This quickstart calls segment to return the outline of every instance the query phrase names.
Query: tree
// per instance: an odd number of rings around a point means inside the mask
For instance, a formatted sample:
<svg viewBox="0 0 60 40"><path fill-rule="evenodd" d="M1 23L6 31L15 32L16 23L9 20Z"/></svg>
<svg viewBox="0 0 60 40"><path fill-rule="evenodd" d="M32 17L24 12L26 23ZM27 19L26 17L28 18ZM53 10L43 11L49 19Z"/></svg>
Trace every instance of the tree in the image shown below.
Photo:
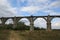
<svg viewBox="0 0 60 40"><path fill-rule="evenodd" d="M17 28L16 26L15 30L28 30L29 28L29 26L27 26L23 23L25 22L18 22L17 24Z"/></svg>

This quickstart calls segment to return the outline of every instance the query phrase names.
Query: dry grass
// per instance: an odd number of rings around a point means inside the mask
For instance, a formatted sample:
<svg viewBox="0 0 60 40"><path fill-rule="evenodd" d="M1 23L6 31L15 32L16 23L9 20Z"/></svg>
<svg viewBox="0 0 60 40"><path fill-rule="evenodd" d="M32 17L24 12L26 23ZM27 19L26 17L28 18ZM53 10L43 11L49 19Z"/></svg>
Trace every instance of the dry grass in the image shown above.
<svg viewBox="0 0 60 40"><path fill-rule="evenodd" d="M9 30L0 30L0 40L8 40L9 34Z"/></svg>
<svg viewBox="0 0 60 40"><path fill-rule="evenodd" d="M14 31L12 30L11 29L10 34L9 40L21 40L20 35L19 37L18 31Z"/></svg>
<svg viewBox="0 0 60 40"><path fill-rule="evenodd" d="M36 31L36 29L34 32L24 31L26 32L22 31L24 32L20 32L20 36L24 39L22 40L60 40L60 31L54 31L50 32L39 30Z"/></svg>
<svg viewBox="0 0 60 40"><path fill-rule="evenodd" d="M49 32L48 32L44 30L36 30L32 32L28 31L29 30L23 31L16 31L12 30L14 31L10 30L9 31L7 30L0 30L0 40L11 40L7 38L11 38L12 38L13 36L14 40L16 39L17 40L18 37L18 40L60 40L60 31L59 30L55 31L57 30ZM10 37L9 36L10 34Z"/></svg>

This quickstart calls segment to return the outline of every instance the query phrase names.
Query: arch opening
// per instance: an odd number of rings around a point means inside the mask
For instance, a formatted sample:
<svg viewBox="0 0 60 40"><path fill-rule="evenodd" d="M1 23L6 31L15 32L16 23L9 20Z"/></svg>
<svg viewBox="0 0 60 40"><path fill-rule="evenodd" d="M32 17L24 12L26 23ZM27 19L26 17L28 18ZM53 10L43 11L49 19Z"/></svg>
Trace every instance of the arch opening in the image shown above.
<svg viewBox="0 0 60 40"><path fill-rule="evenodd" d="M60 18L54 18L51 22L52 24L51 25L52 27L50 28L55 29L60 29Z"/></svg>
<svg viewBox="0 0 60 40"><path fill-rule="evenodd" d="M47 28L46 24L46 20L43 19L45 18L37 18L34 22L34 26L37 27L45 29Z"/></svg>
<svg viewBox="0 0 60 40"><path fill-rule="evenodd" d="M17 22L23 22L25 25L30 26L30 22L28 18L22 18Z"/></svg>
<svg viewBox="0 0 60 40"><path fill-rule="evenodd" d="M4 23L7 24L13 24L13 19L9 19Z"/></svg>

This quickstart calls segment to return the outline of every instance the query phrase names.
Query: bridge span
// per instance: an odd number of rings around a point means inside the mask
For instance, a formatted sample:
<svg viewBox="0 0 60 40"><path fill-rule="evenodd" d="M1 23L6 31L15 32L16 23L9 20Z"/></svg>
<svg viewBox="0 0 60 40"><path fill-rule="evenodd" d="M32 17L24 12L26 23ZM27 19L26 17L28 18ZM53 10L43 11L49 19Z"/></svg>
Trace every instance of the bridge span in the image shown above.
<svg viewBox="0 0 60 40"><path fill-rule="evenodd" d="M59 17L60 19L60 15L50 15L46 16L25 16L15 17L17 16L13 17L1 17L0 19L2 22L2 26L4 26L6 21L9 19L12 19L13 21L13 27L16 27L17 26L17 22L21 19L23 18L27 18L30 22L30 31L33 31L34 29L34 21L38 18L43 18L47 23L47 29L45 30L50 31L51 31L51 22L53 18Z"/></svg>

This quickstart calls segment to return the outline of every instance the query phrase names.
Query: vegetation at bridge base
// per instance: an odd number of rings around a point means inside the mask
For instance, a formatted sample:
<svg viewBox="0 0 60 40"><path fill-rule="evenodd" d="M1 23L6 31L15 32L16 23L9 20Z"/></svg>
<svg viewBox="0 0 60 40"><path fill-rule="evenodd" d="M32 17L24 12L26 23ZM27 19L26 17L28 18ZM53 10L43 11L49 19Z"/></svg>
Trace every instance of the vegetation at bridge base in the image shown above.
<svg viewBox="0 0 60 40"><path fill-rule="evenodd" d="M26 26L23 22L19 22L18 24L17 22L17 28L16 26L15 30L29 30L29 26Z"/></svg>
<svg viewBox="0 0 60 40"><path fill-rule="evenodd" d="M17 22L17 27L13 28L13 24L5 24L4 26L0 26L0 30L3 30L1 29L6 30L4 29L9 30L29 30L30 28L30 26L25 25L24 22L19 22L18 24ZM45 28L34 27L34 30L40 30Z"/></svg>
<svg viewBox="0 0 60 40"><path fill-rule="evenodd" d="M13 31L17 32L18 29L18 33L21 39L22 37L22 40L60 40L60 30L54 30L50 32L46 31L44 28L34 27L34 31L32 32L29 31L30 27L31 26L26 26L23 22L19 22L17 25L17 26L14 31L13 26L12 24L6 25L3 26L5 27L1 26L0 27L1 31L0 29L0 40L8 40L8 38L12 29ZM24 31L19 31L21 30L26 30ZM8 30L5 30L6 28ZM4 30L2 30L3 28Z"/></svg>

